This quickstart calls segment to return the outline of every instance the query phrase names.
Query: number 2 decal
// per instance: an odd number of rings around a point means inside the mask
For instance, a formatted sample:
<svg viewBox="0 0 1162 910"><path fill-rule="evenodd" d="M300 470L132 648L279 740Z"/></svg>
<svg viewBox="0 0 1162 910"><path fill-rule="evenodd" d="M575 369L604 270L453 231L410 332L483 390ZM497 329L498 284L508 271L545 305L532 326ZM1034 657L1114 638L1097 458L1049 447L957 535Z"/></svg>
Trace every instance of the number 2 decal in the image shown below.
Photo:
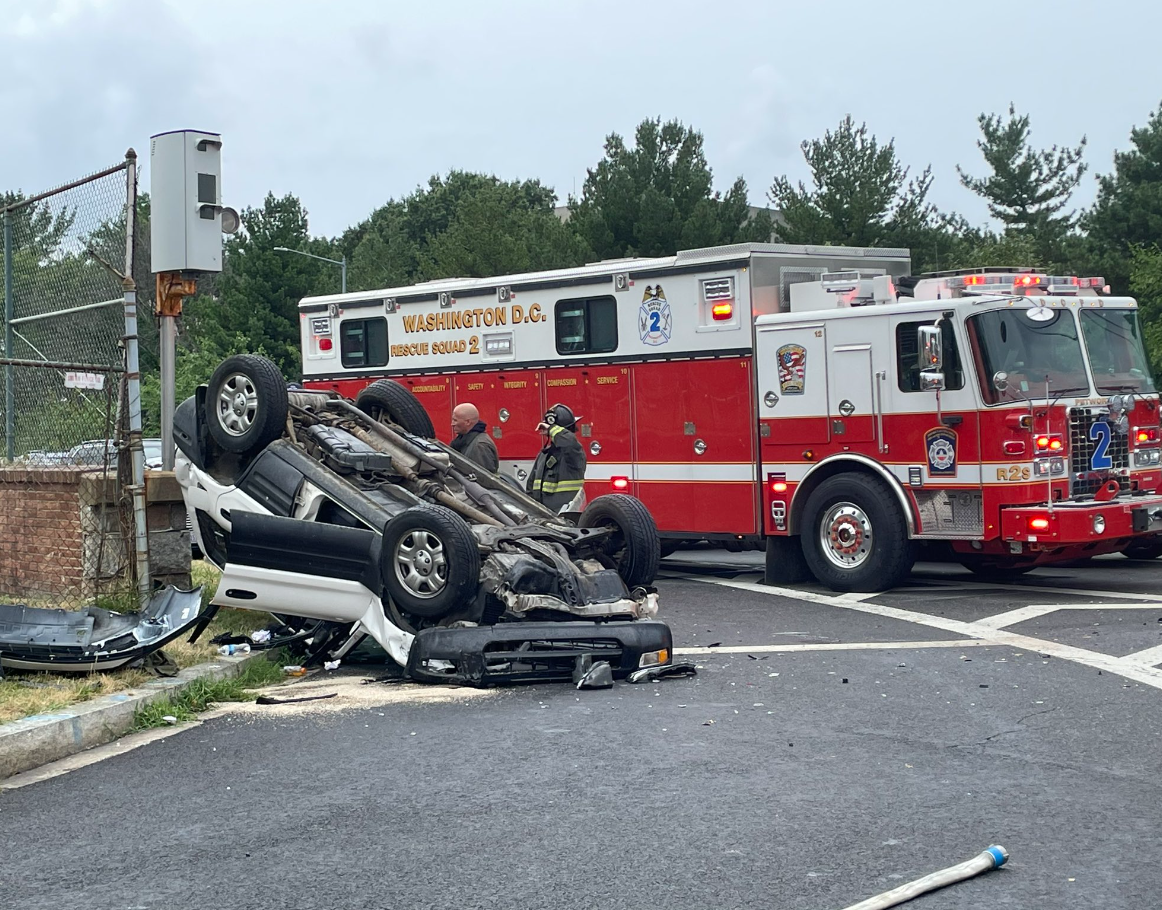
<svg viewBox="0 0 1162 910"><path fill-rule="evenodd" d="M661 330L661 313L657 310L652 310L649 314L649 333L659 333Z"/></svg>
<svg viewBox="0 0 1162 910"><path fill-rule="evenodd" d="M1108 454L1108 450L1111 439L1111 431L1109 425L1103 421L1097 421L1091 425L1089 432L1089 438L1097 442L1091 460L1091 469L1096 470L1106 470L1112 468L1112 459Z"/></svg>

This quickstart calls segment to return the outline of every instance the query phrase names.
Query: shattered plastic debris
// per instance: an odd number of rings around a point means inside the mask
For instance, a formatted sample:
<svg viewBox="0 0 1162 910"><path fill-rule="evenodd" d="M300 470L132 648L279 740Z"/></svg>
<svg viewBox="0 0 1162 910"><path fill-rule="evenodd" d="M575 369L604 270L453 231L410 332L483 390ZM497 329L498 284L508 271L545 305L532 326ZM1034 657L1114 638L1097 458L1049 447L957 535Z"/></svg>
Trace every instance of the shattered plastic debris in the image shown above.
<svg viewBox="0 0 1162 910"><path fill-rule="evenodd" d="M612 668L608 662L598 661L583 677L577 684L577 689L599 689L612 688L613 684Z"/></svg>
<svg viewBox="0 0 1162 910"><path fill-rule="evenodd" d="M644 668L631 672L627 678L628 683L637 683L660 680L670 678L683 678L697 676L697 668L691 663L674 663L660 666Z"/></svg>

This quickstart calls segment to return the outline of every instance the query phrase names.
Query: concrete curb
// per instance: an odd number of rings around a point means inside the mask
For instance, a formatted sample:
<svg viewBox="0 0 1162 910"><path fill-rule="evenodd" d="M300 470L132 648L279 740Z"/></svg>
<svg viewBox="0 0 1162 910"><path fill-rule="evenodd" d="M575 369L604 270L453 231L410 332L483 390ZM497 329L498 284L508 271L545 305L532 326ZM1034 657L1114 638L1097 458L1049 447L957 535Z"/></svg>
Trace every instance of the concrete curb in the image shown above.
<svg viewBox="0 0 1162 910"><path fill-rule="evenodd" d="M198 680L214 680L237 675L248 660L266 658L265 652L253 652L237 657L222 657L215 661L184 669L176 677L155 679L126 691L81 702L53 714L34 715L0 726L0 780L39 766L112 741L132 730L136 711L156 701L176 695Z"/></svg>

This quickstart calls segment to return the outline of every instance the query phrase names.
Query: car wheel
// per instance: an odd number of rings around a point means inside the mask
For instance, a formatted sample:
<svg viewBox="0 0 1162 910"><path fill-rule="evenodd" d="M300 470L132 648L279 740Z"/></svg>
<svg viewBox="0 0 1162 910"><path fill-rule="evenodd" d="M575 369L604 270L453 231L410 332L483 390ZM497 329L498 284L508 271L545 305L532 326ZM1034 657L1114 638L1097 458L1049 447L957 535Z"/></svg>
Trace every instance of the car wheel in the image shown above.
<svg viewBox="0 0 1162 910"><path fill-rule="evenodd" d="M478 589L481 564L477 542L465 521L448 509L439 506L422 505L410 508L388 521L384 529L380 560L381 575L387 593L399 610L425 618L437 618L445 615L474 597Z"/></svg>
<svg viewBox="0 0 1162 910"><path fill-rule="evenodd" d="M222 449L237 454L251 454L259 451L283 434L288 414L287 384L276 365L265 358L255 355L243 354L229 357L218 366L211 378L206 399L206 418L211 436Z"/></svg>
<svg viewBox="0 0 1162 910"><path fill-rule="evenodd" d="M908 576L915 559L915 548L908 536L907 524L890 488L878 478L862 475L838 475L825 480L810 495L806 504L801 546L807 565L818 580L834 590L867 592L886 590L899 584Z"/></svg>
<svg viewBox="0 0 1162 910"><path fill-rule="evenodd" d="M1135 541L1125 547L1122 551L1123 556L1132 560L1152 560L1162 555L1162 539Z"/></svg>
<svg viewBox="0 0 1162 910"><path fill-rule="evenodd" d="M643 503L635 497L624 494L606 494L591 501L580 517L578 524L581 528L607 527L613 531L608 541L605 553L614 562L617 572L629 588L652 584L658 571L660 558L660 542L654 519Z"/></svg>
<svg viewBox="0 0 1162 910"><path fill-rule="evenodd" d="M374 420L384 420L396 424L411 434L429 439L435 437L435 431L429 415L412 392L403 385L393 380L381 379L372 383L358 393L355 405Z"/></svg>

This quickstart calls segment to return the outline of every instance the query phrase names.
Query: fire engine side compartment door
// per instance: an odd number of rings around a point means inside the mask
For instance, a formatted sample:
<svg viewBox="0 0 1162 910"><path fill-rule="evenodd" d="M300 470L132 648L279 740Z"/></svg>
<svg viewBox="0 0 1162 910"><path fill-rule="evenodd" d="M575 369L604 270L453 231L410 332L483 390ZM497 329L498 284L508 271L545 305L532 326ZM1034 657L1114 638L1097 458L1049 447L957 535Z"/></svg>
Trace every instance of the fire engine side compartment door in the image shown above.
<svg viewBox="0 0 1162 910"><path fill-rule="evenodd" d="M822 444L829 441L827 352L825 324L759 326L756 337L757 387L764 462L802 461L801 446L805 444ZM798 451L782 450L785 446L799 447Z"/></svg>
<svg viewBox="0 0 1162 910"><path fill-rule="evenodd" d="M415 395L431 418L437 438L446 442L451 440L452 384L448 376L420 376L412 378L405 377L397 379Z"/></svg>
<svg viewBox="0 0 1162 910"><path fill-rule="evenodd" d="M846 344L836 344L831 350L828 359L828 392L832 434L837 444L871 442L875 440L876 426L874 404L875 379L872 361L872 347L869 342Z"/></svg>
<svg viewBox="0 0 1162 910"><path fill-rule="evenodd" d="M544 441L535 429L543 417L545 409L542 393L541 370L512 370L500 372L461 374L455 378L455 403L471 402L476 405L489 434L497 447L501 473L515 478L522 485Z"/></svg>

